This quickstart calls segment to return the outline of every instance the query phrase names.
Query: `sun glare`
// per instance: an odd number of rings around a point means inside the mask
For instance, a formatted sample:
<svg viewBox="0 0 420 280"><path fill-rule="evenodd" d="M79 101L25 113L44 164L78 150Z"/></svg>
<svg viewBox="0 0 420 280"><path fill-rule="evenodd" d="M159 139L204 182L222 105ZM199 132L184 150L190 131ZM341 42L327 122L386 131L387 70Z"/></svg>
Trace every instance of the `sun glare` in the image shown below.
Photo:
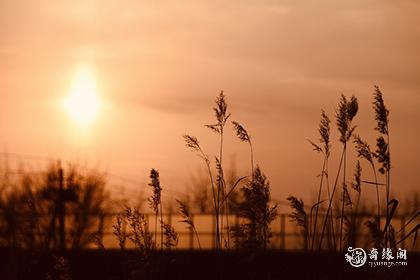
<svg viewBox="0 0 420 280"><path fill-rule="evenodd" d="M93 75L89 68L84 67L84 68L79 69L76 73L73 84L68 96L64 102L64 106L69 115L74 122L79 125L83 126L87 126L93 123L96 119L99 112L100 106L100 100L98 95L94 76Z"/></svg>

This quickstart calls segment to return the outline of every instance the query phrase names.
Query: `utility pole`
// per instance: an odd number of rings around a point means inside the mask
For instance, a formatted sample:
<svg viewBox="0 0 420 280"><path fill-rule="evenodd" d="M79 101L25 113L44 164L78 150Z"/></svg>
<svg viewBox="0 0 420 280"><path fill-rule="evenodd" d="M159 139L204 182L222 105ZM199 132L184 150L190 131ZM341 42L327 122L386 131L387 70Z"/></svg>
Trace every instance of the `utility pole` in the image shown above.
<svg viewBox="0 0 420 280"><path fill-rule="evenodd" d="M65 190L64 185L64 172L62 167L60 161L58 161L57 168L58 173L49 174L48 179L48 183L43 191L43 195L44 199L51 201L54 205L51 219L50 224L45 243L46 249L50 248L51 239L53 242L53 248L57 248L62 251L65 251L66 247L66 236L65 221L66 213L65 204L68 202L73 202L77 201L77 195L74 189L67 187ZM58 233L57 230L57 219L58 221ZM58 240L56 239L58 234Z"/></svg>
<svg viewBox="0 0 420 280"><path fill-rule="evenodd" d="M65 243L65 207L64 202L65 204L64 189L64 179L63 170L60 164L59 169L59 192L57 204L57 210L59 218L59 233L60 251L64 251L66 246Z"/></svg>

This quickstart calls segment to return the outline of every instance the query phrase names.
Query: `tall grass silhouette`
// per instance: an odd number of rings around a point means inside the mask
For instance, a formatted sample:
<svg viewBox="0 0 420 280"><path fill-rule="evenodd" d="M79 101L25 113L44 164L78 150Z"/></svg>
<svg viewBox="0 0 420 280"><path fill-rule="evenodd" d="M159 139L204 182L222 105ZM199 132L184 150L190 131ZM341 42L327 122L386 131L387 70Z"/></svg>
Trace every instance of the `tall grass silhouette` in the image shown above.
<svg viewBox="0 0 420 280"><path fill-rule="evenodd" d="M181 216L184 219L179 222L181 222L187 224L193 231L195 235L200 249L201 249L201 244L199 236L193 220L193 218L190 211L189 212L188 206L179 200L177 200L177 204L178 203Z"/></svg>
<svg viewBox="0 0 420 280"><path fill-rule="evenodd" d="M212 190L215 219L215 230L216 234L215 239L216 249L220 250L224 244L226 248L231 248L230 239L231 232L234 234L236 247L241 247L265 248L270 236L268 226L275 216L275 207L269 210L269 186L266 181L266 177L262 174L260 168L254 168L254 160L253 147L250 135L244 127L236 121L232 122L234 131L239 140L248 143L250 148L251 178L241 190L244 197L242 202L239 203L239 207L238 214L250 222L235 227L231 230L229 219L230 214L229 203L229 198L239 184L250 176L239 177L228 191L224 173L223 160L223 148L225 128L227 122L231 115L228 111L228 107L223 90L216 99L216 105L213 109L215 113L216 123L209 125L204 125L219 135L219 155L215 157L215 162L214 167L216 171L216 177L213 174L209 157L203 150L197 138L187 134L183 136L186 146L196 153L205 163L208 173ZM253 246L243 245L248 241L254 244ZM252 206L252 203L260 203L259 206ZM256 240L260 241L260 245L255 245ZM251 237L253 233L261 236ZM226 222L226 232L224 230L224 222ZM250 210L255 212L251 215ZM260 193L259 197L256 193Z"/></svg>
<svg viewBox="0 0 420 280"><path fill-rule="evenodd" d="M321 146L310 140L309 141L313 147L314 151L319 152L323 154L323 162L320 175L320 181L315 211L315 218L313 224L313 231L311 243L311 250L314 247L318 221L318 217L320 205L323 201L321 201L322 192L322 188L324 184L324 177L326 182L326 186L329 202L331 199L329 184L328 162L330 155L330 150L331 146L330 141L330 119L323 109L321 113L321 118L318 130L320 136L319 141ZM333 221L331 217L330 226L331 224L332 235L334 236L334 232ZM334 245L335 248L335 238L333 237ZM299 204L294 203L295 206ZM309 232L311 231L309 228ZM312 212L311 215L312 218Z"/></svg>
<svg viewBox="0 0 420 280"><path fill-rule="evenodd" d="M204 214L211 205L215 221L212 235L215 252L206 252L201 225L197 220L193 206L175 198L181 220L176 222L185 224L189 229L191 246L197 241L199 251L175 251L181 247L180 236L186 232L177 232L169 217L165 220L163 205L170 205L172 201L164 200L159 171L154 168L150 169L148 187L151 191L151 196L145 199L152 213L144 211L138 207L124 205L115 216L112 233L119 248L118 255L122 262L123 279L163 279L184 262L196 264L195 256L211 262L207 265L216 271L228 270L228 266L237 264L249 274L258 277L265 273L265 264L258 263L258 258L270 261L268 256L280 257L277 250L270 251L273 234L271 223L278 217L278 207L271 200L271 184L259 165L254 163L254 151L251 133L237 121L228 122L231 117L225 95L222 91L216 98L214 110L216 122L205 126L217 134L218 151L216 156L207 155L197 137L185 134L183 138L186 146L199 156L205 164L208 179L198 191L205 190L210 183L211 196L207 193L200 198L203 206L198 206ZM313 256L309 251L320 251L327 248L333 252L321 256L332 256L348 247L354 247L362 241L377 248L391 248L395 251L405 241L412 237L414 248L420 228L418 221L420 212L417 208L409 212L411 217L397 229L394 221L401 203L391 195L391 167L389 113L381 90L375 85L373 96L373 107L376 123L375 130L378 134L374 148L356 132L354 121L359 111L359 103L355 96L347 97L342 94L335 110L335 123L338 134L339 158L333 182L330 186L331 157L333 137L332 123L326 111L322 110L318 127L319 140L309 142L314 150L323 157L316 189L316 200L308 204L296 196L290 195L286 199L291 209L289 219L296 224L303 238L302 257ZM76 168L63 169L57 164L51 166L40 178L24 174L22 182L15 189L0 187L0 244L12 250L28 249L31 254L40 249L47 253L64 252L61 240L65 240L64 249L81 249L96 245L104 257L106 249L103 240L108 218L112 216L108 194L105 190L105 179L99 174L84 175ZM246 175L229 177L224 163L226 127L232 125L234 136L249 147L246 153ZM71 271L68 259L62 254L53 257L54 266L46 277L70 277ZM367 200L365 188L375 187L374 209L370 214L361 198ZM66 233L56 223L60 212L67 228ZM358 158L354 163L350 163L351 143ZM65 203L66 215L59 211L58 202ZM350 164L354 169L353 176L347 174ZM369 240L361 240L365 232L369 232ZM230 216L235 215L235 224L231 225ZM267 271L267 279L273 279ZM364 162L368 168L361 168ZM236 195L235 201L231 198Z"/></svg>
<svg viewBox="0 0 420 280"><path fill-rule="evenodd" d="M352 125L352 120L356 115L358 111L358 104L357 100L353 95L349 100L342 94L340 101L336 110L336 122L337 128L340 134L340 138L339 140L343 146L339 165L331 196L327 210L325 219L323 225L319 243L319 249L321 249L324 235L329 215L332 215L331 210L332 205L338 182L341 171L343 170L342 197L341 207L339 243L339 249L342 250L342 242L343 226L345 205L346 199L348 203L348 192L346 182L346 174L347 152L347 144L351 137L356 127Z"/></svg>
<svg viewBox="0 0 420 280"><path fill-rule="evenodd" d="M235 131L238 138L239 139L244 142L248 143L250 148L250 153L251 171L251 175L253 179L254 177L254 160L253 147L251 139L251 137L246 129L239 123L235 121L232 122L234 130Z"/></svg>
<svg viewBox="0 0 420 280"><path fill-rule="evenodd" d="M152 196L148 199L150 207L154 212L155 214L155 247L156 245L157 237L157 233L158 217L160 213L160 217L161 223L158 223L161 225L160 234L160 248L163 249L163 219L161 193L162 189L160 185L159 171L152 169L150 172L150 178L151 182L148 185L152 187L153 191L153 192Z"/></svg>
<svg viewBox="0 0 420 280"><path fill-rule="evenodd" d="M291 214L290 215L291 220L295 222L300 227L301 227L303 238L304 236L304 249L306 250L308 249L309 235L309 230L307 214L304 208L304 203L302 199L299 199L293 196L290 196L286 199L290 202L290 206L293 210Z"/></svg>
<svg viewBox="0 0 420 280"><path fill-rule="evenodd" d="M322 249L326 231L329 226L332 233L333 249L343 251L343 243L348 246L354 246L363 220L359 216L359 207L362 190L362 184L376 186L376 214L375 218L364 223L371 236L373 244L377 247L382 248L389 247L394 248L413 234L415 242L420 225L415 225L405 236L403 233L408 225L414 221L419 212L397 231L392 224L392 220L397 210L399 202L396 198L390 198L391 174L391 167L389 141L389 111L385 105L382 92L378 86L374 86L373 102L376 124L375 130L379 132L376 142L376 150L372 151L368 142L355 132L356 127L353 121L358 112L359 105L356 97L352 96L349 100L342 94L335 112L336 124L339 135L339 141L342 147L336 175L331 193L329 187L328 161L331 150L330 121L325 111L321 111L321 119L318 130L320 136L319 144L309 140L314 150L322 154L323 159L316 203L311 208L310 215L306 214L303 201L293 196L287 197L293 210L291 217L302 230L305 242L305 249L310 244L311 249L314 250L318 234L317 226L320 207L324 201L321 196L325 180L327 186L328 204L318 241L318 250ZM349 148L348 144L352 138L358 158L367 161L371 168L374 180L362 180L362 169L359 159L356 163L353 182L349 186L347 178L347 156ZM381 226L381 214L380 186L385 186L385 224ZM338 200L335 195L339 186L340 177L342 178L341 185L341 195ZM378 172L385 177L385 184L379 183ZM335 225L334 219L339 219L339 226ZM312 212L315 207L315 216L312 221ZM339 206L332 206L339 201ZM356 203L352 200L355 195ZM338 244L335 242L338 237ZM355 194L351 194L351 189Z"/></svg>
<svg viewBox="0 0 420 280"><path fill-rule="evenodd" d="M266 177L257 165L253 178L246 183L241 189L245 199L239 204L239 216L245 218L246 222L234 227L233 231L235 239L235 244L236 248L241 248L255 250L261 249L266 250L271 238L270 223L277 217L277 205L271 206L269 205L270 199L270 185Z"/></svg>

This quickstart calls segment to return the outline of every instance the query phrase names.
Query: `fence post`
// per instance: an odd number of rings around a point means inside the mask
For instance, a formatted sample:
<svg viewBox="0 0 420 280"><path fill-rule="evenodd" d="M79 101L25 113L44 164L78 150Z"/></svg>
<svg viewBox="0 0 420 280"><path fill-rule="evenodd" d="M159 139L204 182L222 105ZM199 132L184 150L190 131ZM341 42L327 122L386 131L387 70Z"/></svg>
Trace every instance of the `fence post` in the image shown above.
<svg viewBox="0 0 420 280"><path fill-rule="evenodd" d="M402 232L402 236L405 237L405 218L403 215L400 220L401 224ZM402 242L402 249L405 249L405 238Z"/></svg>
<svg viewBox="0 0 420 280"><path fill-rule="evenodd" d="M194 235L193 228L191 227L189 227L189 246L192 251L194 248ZM194 216L195 215L191 214L191 218L193 225L194 223Z"/></svg>
<svg viewBox="0 0 420 280"><path fill-rule="evenodd" d="M216 245L216 235L215 230L216 224L215 215L211 215L212 217L212 241L213 239L212 245L212 249L215 249Z"/></svg>
<svg viewBox="0 0 420 280"><path fill-rule="evenodd" d="M280 216L280 249L286 250L285 245L285 216L286 215L282 214Z"/></svg>

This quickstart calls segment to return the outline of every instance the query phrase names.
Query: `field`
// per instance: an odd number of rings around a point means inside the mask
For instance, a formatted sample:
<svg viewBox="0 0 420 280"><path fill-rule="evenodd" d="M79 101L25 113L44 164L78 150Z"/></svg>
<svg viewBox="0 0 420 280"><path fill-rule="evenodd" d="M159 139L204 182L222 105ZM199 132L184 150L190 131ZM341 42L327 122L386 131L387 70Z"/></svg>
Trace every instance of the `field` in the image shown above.
<svg viewBox="0 0 420 280"><path fill-rule="evenodd" d="M50 275L54 279L101 279L105 280L128 279L292 279L413 279L412 276L418 274L420 270L418 266L420 255L416 253L408 254L408 267L375 267L353 268L346 263L342 254L268 251L263 254L251 254L242 252L189 251L155 252L151 262L147 268L136 265L136 260L139 256L134 252L123 252L112 250L103 251L97 250L87 250L65 253L65 265L54 258L54 253L43 254L26 252L18 252L12 253L2 250L0 272L7 277L1 279L46 279L46 275Z"/></svg>

